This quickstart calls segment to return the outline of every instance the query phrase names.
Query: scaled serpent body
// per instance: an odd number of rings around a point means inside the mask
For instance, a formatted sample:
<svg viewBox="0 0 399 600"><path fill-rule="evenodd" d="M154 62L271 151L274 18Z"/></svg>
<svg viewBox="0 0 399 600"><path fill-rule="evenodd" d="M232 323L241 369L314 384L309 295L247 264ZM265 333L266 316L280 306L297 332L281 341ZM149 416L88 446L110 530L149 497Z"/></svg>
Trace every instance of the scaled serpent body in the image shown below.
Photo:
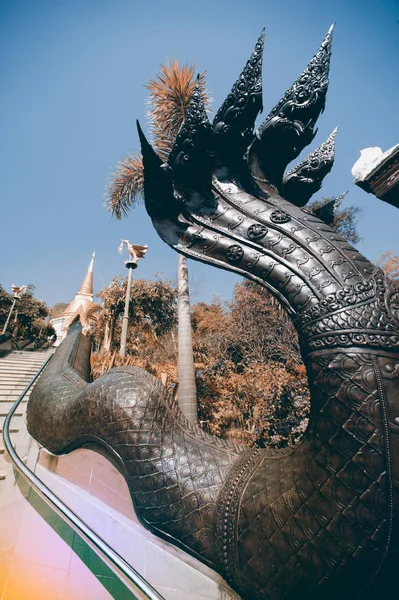
<svg viewBox="0 0 399 600"><path fill-rule="evenodd" d="M210 126L197 87L190 108L167 165L163 165L140 131L144 164L146 208L159 234L168 244L189 257L241 274L271 290L286 308L297 328L309 379L312 401L310 424L302 442L294 448L281 450L245 448L209 435L186 421L159 381L143 370L133 368L113 369L89 384L89 343L75 324L31 393L27 415L30 434L53 453L65 453L92 440L103 445L117 458L125 475L138 516L146 527L181 547L221 573L245 599L279 600L283 598L372 598L391 587L398 558L399 404L399 293L379 270L329 227L329 214L318 216L302 209L310 178L297 170L298 202L295 207L295 172L289 176L289 202L284 199L284 168L313 138L313 127L325 101L331 41L331 30L309 66L263 123L255 137L251 130L259 107L262 36L249 62ZM320 154L320 168L313 168L311 194L326 172L325 147Z"/></svg>

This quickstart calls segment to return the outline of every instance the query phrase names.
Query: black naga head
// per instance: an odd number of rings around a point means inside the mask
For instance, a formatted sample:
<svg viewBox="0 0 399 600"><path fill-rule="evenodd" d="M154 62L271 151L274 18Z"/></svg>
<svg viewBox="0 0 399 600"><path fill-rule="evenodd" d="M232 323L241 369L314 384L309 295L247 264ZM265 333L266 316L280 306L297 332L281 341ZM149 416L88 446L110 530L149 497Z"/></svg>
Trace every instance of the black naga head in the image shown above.
<svg viewBox="0 0 399 600"><path fill-rule="evenodd" d="M145 205L160 236L171 246L187 256L242 275L268 288L283 304L293 317L310 312L343 291L354 289L372 277L377 269L330 227L339 198L315 213L302 208L319 188L333 166L336 128L327 140L298 165L285 172L286 167L316 136L315 124L325 105L331 52L332 26L318 51L304 71L269 114L255 133L254 126L257 115L262 110L261 75L264 33L259 38L250 59L210 125L202 101L199 86L195 88L186 119L178 135L167 164L162 164L140 131L145 173Z"/></svg>

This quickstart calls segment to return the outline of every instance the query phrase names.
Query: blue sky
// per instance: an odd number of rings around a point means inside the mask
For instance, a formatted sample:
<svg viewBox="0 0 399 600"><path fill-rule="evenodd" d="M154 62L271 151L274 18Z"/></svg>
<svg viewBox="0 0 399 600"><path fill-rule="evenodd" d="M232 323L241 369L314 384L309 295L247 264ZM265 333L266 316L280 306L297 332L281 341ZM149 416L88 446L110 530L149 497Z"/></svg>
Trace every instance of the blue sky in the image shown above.
<svg viewBox="0 0 399 600"><path fill-rule="evenodd" d="M249 56L263 25L266 29L263 84L265 113L270 110L311 59L332 22L336 20L327 107L318 122L319 132L313 144L303 154L318 146L338 124L335 166L323 185L320 196L337 195L349 189L344 205L354 204L363 208L358 230L364 241L357 246L372 261L389 249L399 254L398 211L352 185L351 168L363 147L380 146L384 151L399 142L398 112L399 0L247 0L157 1L139 2L131 0L0 0L0 55L2 84L0 94L1 144L0 282L9 290L11 284L36 284L36 296L51 305L60 301L68 302L75 294L86 271L92 252L96 250L95 291L107 285L115 274L125 274L123 259L116 251L121 237L150 247L136 274L146 278L159 271L172 280L176 277L177 256L157 236L142 204L128 218L118 222L103 208L104 190L114 165L127 154L139 150L135 119L145 122L146 83L168 57L197 63L198 71L207 70L214 111L219 107ZM229 300L236 276L189 261L195 301L211 301L213 293Z"/></svg>

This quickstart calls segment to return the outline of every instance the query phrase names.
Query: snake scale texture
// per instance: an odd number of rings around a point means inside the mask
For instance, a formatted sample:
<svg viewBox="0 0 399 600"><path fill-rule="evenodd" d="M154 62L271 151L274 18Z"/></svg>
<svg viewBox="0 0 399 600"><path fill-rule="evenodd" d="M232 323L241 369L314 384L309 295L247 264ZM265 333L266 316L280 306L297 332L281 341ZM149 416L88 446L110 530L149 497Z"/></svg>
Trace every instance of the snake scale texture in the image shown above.
<svg viewBox="0 0 399 600"><path fill-rule="evenodd" d="M177 545L219 572L245 600L376 598L376 594L391 593L398 561L399 471L399 292L383 273L331 228L336 200L314 213L304 207L333 165L335 130L329 139L289 172L284 169L313 139L315 122L325 107L332 39L331 28L314 58L254 134L254 121L262 106L261 78L263 33L249 61L210 125L197 85L187 115L166 165L160 160L139 129L144 165L146 208L160 237L170 246L189 257L245 276L270 290L286 309L297 329L308 376L312 402L310 424L301 444L284 450L245 448L209 435L186 421L159 381L145 371L131 367L113 369L90 384L90 346L75 323L32 392L27 409L28 431L52 453L66 453L91 441L103 445L118 462L125 475L138 517L147 528Z"/></svg>

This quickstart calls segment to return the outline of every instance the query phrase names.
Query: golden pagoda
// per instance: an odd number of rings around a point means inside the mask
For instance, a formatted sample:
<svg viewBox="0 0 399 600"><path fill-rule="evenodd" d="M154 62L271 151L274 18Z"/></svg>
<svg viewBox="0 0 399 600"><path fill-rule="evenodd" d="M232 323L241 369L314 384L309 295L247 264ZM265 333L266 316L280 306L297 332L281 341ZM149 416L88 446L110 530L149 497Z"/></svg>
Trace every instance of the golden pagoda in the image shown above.
<svg viewBox="0 0 399 600"><path fill-rule="evenodd" d="M65 311L59 317L55 318L50 321L57 334L57 339L54 346L58 346L66 336L70 325L79 316L84 331L87 325L86 320L86 315L88 311L93 305L93 272L95 255L95 251L93 254L86 274L78 292L73 300L69 304Z"/></svg>

